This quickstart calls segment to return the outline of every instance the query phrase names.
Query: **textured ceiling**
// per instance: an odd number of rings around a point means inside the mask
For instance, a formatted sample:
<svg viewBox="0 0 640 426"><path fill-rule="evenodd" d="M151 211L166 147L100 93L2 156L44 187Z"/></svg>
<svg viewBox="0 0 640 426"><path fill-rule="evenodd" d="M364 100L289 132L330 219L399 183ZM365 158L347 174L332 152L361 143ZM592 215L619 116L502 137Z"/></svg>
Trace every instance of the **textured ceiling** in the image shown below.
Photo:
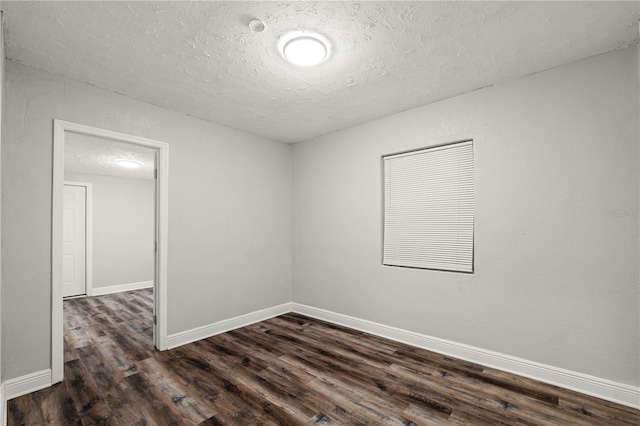
<svg viewBox="0 0 640 426"><path fill-rule="evenodd" d="M155 150L104 138L66 131L65 136L65 174L86 174L112 176L124 178L153 179L155 160ZM116 163L116 159L127 159L142 162L144 166L134 169L124 168Z"/></svg>
<svg viewBox="0 0 640 426"><path fill-rule="evenodd" d="M6 54L12 60L212 121L277 140L296 142L499 82L637 43L640 2L239 2L2 2L6 28ZM276 42L290 30L319 31L333 43L333 55L318 67L306 69L287 64L279 55ZM246 24L255 17L263 21L267 29L254 34Z"/></svg>

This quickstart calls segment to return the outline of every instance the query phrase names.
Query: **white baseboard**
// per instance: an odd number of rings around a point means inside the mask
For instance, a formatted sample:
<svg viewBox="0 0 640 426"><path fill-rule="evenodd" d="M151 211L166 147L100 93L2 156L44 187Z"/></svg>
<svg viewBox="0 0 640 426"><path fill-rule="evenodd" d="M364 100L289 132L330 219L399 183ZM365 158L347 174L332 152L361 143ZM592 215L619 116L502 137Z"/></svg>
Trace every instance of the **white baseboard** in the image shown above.
<svg viewBox="0 0 640 426"><path fill-rule="evenodd" d="M376 335L396 341L479 364L530 378L635 408L640 408L640 387L629 385L523 359L467 345L425 335L341 314L297 303L292 303L292 311L298 313Z"/></svg>
<svg viewBox="0 0 640 426"><path fill-rule="evenodd" d="M101 287L92 287L92 295L96 296L114 293L150 288L154 287L154 281L145 281L141 282L137 282L111 286Z"/></svg>
<svg viewBox="0 0 640 426"><path fill-rule="evenodd" d="M215 323L170 335L168 337L168 348L170 349L199 340L236 329L280 315L291 312L291 303L287 303L277 306L253 312L236 317L220 321Z"/></svg>
<svg viewBox="0 0 640 426"><path fill-rule="evenodd" d="M3 388L4 396L3 403L14 398L51 386L52 382L51 369L48 369L40 371L15 378L6 380L3 384Z"/></svg>

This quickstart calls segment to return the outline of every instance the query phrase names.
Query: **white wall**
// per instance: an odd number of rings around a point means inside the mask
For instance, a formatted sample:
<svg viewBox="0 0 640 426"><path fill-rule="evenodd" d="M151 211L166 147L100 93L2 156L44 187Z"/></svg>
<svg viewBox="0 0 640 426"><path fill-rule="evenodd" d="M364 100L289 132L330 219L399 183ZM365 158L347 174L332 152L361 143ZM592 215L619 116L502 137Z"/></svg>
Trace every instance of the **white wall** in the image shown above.
<svg viewBox="0 0 640 426"><path fill-rule="evenodd" d="M51 222L52 122L55 118L163 141L169 143L168 332L172 334L291 301L291 257L290 146L205 121L8 61L2 167L3 288L2 317L4 328L2 370L6 379L50 368Z"/></svg>
<svg viewBox="0 0 640 426"><path fill-rule="evenodd" d="M92 183L93 210L93 277L92 284L93 288L109 287L150 281L154 281L154 257L153 246L154 238L155 181L146 179L135 179L110 176L75 174L65 173L65 180Z"/></svg>
<svg viewBox="0 0 640 426"><path fill-rule="evenodd" d="M637 51L635 47L602 55L505 83L294 145L293 156L294 240L293 301L307 305L636 386L640 383L639 251L638 242L639 121ZM476 192L475 275L381 266L381 154L470 138L475 140Z"/></svg>

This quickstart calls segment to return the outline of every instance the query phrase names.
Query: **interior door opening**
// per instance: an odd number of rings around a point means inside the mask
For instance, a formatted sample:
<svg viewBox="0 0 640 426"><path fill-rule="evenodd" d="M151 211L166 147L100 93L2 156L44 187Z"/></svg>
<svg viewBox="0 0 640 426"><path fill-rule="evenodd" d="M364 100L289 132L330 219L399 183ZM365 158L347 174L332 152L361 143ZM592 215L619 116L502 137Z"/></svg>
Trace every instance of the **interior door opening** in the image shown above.
<svg viewBox="0 0 640 426"><path fill-rule="evenodd" d="M166 306L167 192L168 147L166 143L77 124L54 120L54 167L52 229L52 384L63 380L64 374L64 322L63 299L101 296L135 290L143 292L134 294L152 298L153 311L149 319L153 332L153 346L160 350L166 349Z"/></svg>

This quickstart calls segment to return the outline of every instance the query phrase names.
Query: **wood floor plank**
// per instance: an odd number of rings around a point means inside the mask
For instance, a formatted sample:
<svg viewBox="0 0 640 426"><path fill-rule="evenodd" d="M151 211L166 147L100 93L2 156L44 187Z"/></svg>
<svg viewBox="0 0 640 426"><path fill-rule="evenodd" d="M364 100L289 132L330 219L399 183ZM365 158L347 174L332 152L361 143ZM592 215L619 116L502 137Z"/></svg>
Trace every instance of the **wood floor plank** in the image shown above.
<svg viewBox="0 0 640 426"><path fill-rule="evenodd" d="M290 398L288 394L283 392L261 377L248 370L240 370L236 369L233 378L234 385L241 390L253 400L263 400L269 402L278 411L277 415L272 409L268 412L269 416L274 418L278 424L299 424L309 420L314 414L313 410L309 410L297 400ZM222 368L226 368L224 360L218 359L211 362L218 365Z"/></svg>
<svg viewBox="0 0 640 426"><path fill-rule="evenodd" d="M463 417L483 424L500 423L519 423L523 421L521 412L516 410L515 400L503 400L493 398L484 391L478 393L462 387L458 388L447 379L450 378L432 374L425 374L417 370L412 370L402 366L395 365L391 368L411 390L419 389L418 393L414 392L402 396L408 399L419 399L424 398L428 401L434 401L448 407L456 407L452 412L451 417ZM545 422L541 424L558 424L551 422ZM402 388L397 392L402 393Z"/></svg>
<svg viewBox="0 0 640 426"><path fill-rule="evenodd" d="M349 336L337 336L336 340L331 344L327 344L327 341L322 339L320 335L312 336L299 333L295 337L303 344L299 347L306 348L311 348L321 353L323 351L343 360L348 359L352 362L355 360L375 368L384 368L390 365L395 361L395 357L391 354L381 351L371 350L368 346L353 342L348 341ZM269 336L273 338L282 338L287 336L287 330L283 330L279 332L272 332Z"/></svg>
<svg viewBox="0 0 640 426"><path fill-rule="evenodd" d="M339 382L325 377L314 380L309 384L310 388L316 391L326 399L334 401L339 410L332 411L334 415L342 414L348 424L374 424L401 425L405 423L404 419L395 414L394 410L386 410L377 403L381 402L370 397L365 397L361 392L355 391L349 387L341 386ZM399 407L401 411L406 407Z"/></svg>
<svg viewBox="0 0 640 426"><path fill-rule="evenodd" d="M105 392L114 387L121 375L115 374L111 367L105 361L103 353L97 345L88 345L77 349L77 352L92 379L101 392Z"/></svg>
<svg viewBox="0 0 640 426"><path fill-rule="evenodd" d="M491 411L502 411L507 412L506 416L515 418L535 424L540 423L586 425L590 424L588 420L577 418L558 409L557 403L542 402L528 394L515 391L508 387L487 386L485 382L475 377L447 373L440 376L436 381L448 384L458 392L465 392L470 395L482 395L483 400L478 402ZM438 371L432 374L437 375Z"/></svg>
<svg viewBox="0 0 640 426"><path fill-rule="evenodd" d="M333 344L345 344L352 345L363 350L367 349L371 352L378 353L385 353L389 355L393 354L398 348L397 343L371 335L367 335L367 339L362 339L362 332L355 333L335 325L331 327L324 326L325 323L319 320L311 320L307 317L305 321L300 320L301 316L290 313L265 321L265 325L271 323L275 324L280 328L286 328L295 332L297 336L301 333L314 337L319 340Z"/></svg>
<svg viewBox="0 0 640 426"><path fill-rule="evenodd" d="M131 396L132 392L124 380L120 380L117 385L106 394L105 399L112 412L113 418L117 424L126 425L136 425L145 426L154 424L153 417L146 408L146 404L142 406L136 399Z"/></svg>
<svg viewBox="0 0 640 426"><path fill-rule="evenodd" d="M71 338L66 335L65 335L63 339L64 343L63 345L64 347L64 362L67 362L76 359L78 359L79 355L77 353L75 346L72 341Z"/></svg>
<svg viewBox="0 0 640 426"><path fill-rule="evenodd" d="M160 353L153 348L152 336L153 289L147 289L95 297L71 299L64 302L65 381L52 387L11 400L7 404L8 425L128 425L358 425L640 425L640 410L635 409L444 355L431 352L295 313L290 313Z"/></svg>
<svg viewBox="0 0 640 426"><path fill-rule="evenodd" d="M446 417L442 417L439 413L435 413L431 410L427 410L412 404L409 405L402 413L403 418L411 424L418 425L424 424L435 425L450 425L451 423L450 416Z"/></svg>
<svg viewBox="0 0 640 426"><path fill-rule="evenodd" d="M82 359L70 361L64 365L64 378L71 397L74 401L79 414L84 423L105 423L111 416L110 410L101 393L90 374L88 369L83 365Z"/></svg>
<svg viewBox="0 0 640 426"><path fill-rule="evenodd" d="M253 419L252 421L258 424L296 424L296 419L289 412L265 399L257 398L255 389L247 385L242 381L237 379L246 377L252 370L239 368L234 368L234 364L230 362L226 362L221 356L204 357L203 360L208 366L205 370L209 380L217 386L225 390L227 398L225 402L226 406L222 406L221 401L217 401L216 405L221 410L233 413L249 413Z"/></svg>
<svg viewBox="0 0 640 426"><path fill-rule="evenodd" d="M77 410L75 404L66 387L66 382L55 384L49 392L37 392L33 394L34 400L40 407L42 411L44 424L54 426L58 425L79 426L83 424Z"/></svg>
<svg viewBox="0 0 640 426"><path fill-rule="evenodd" d="M271 402L286 407L292 406L300 416L309 419L319 416L330 409L330 405L318 399L318 395L310 391L308 387L309 379L303 382L299 382L291 377L289 373L292 369L284 367L275 369L268 368L256 375L255 378L261 388L265 388L272 397Z"/></svg>
<svg viewBox="0 0 640 426"><path fill-rule="evenodd" d="M165 426L189 424L188 417L181 412L169 397L161 392L145 374L140 372L129 376L123 379L123 383L128 389L129 396L135 401L135 406L144 408L146 412L152 416L154 424Z"/></svg>
<svg viewBox="0 0 640 426"><path fill-rule="evenodd" d="M181 379L187 390L201 399L207 402L209 409L215 410L216 401L224 396L224 391L206 379L203 373L209 367L194 354L186 354L186 350L184 355L178 358L173 358L168 362L163 362L163 365L176 377Z"/></svg>
<svg viewBox="0 0 640 426"><path fill-rule="evenodd" d="M22 426L31 425L42 425L46 424L44 415L41 407L37 404L37 400L33 394L29 394L12 400L7 405L7 421L9 425L18 425Z"/></svg>
<svg viewBox="0 0 640 426"><path fill-rule="evenodd" d="M197 424L215 415L217 413L209 407L204 400L188 390L179 380L175 380L174 376L160 363L155 358L151 357L138 363L141 372L165 395L178 407L183 414L187 416L191 424Z"/></svg>
<svg viewBox="0 0 640 426"><path fill-rule="evenodd" d="M216 416L212 416L212 417L204 421L199 424L201 426L222 426L226 424L228 424L222 421Z"/></svg>
<svg viewBox="0 0 640 426"><path fill-rule="evenodd" d="M354 359L312 341L305 341L305 347L298 348L295 358L320 375L325 371L332 371L332 376L338 376L340 381L348 384L353 392L364 391L374 398L386 398L396 403L396 409L411 402L423 404L426 408L431 409L445 417L449 416L451 410L442 404L420 396L419 389L413 389L409 392L405 387L398 387L397 391L391 393L392 382L386 380L384 375L371 376L368 372L367 365L363 362L354 361ZM385 364L377 363L378 370L383 371L389 366ZM392 375L391 380L396 379Z"/></svg>

